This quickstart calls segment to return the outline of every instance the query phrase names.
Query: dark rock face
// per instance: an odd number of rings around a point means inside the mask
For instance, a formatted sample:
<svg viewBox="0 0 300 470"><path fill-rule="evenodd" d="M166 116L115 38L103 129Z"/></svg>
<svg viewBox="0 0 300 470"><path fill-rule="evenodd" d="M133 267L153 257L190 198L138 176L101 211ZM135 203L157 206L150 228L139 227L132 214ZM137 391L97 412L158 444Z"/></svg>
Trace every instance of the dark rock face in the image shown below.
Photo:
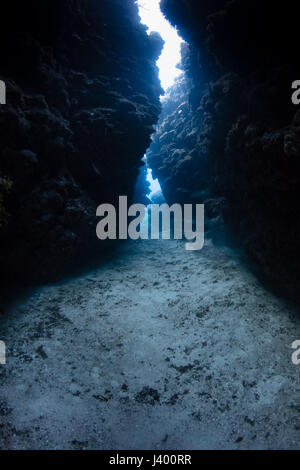
<svg viewBox="0 0 300 470"><path fill-rule="evenodd" d="M300 255L300 220L298 206L300 191L299 177L300 163L300 117L298 109L291 101L291 83L300 77L296 48L297 22L293 2L277 2L249 0L220 1L178 0L162 0L161 5L164 12L173 24L177 25L181 34L191 45L184 47L182 66L187 75L170 92L170 98L159 123L158 132L152 145L149 160L169 202L205 202L207 206L207 215L213 218L216 225L226 223L242 243L251 257L260 266L260 271L290 292L299 290L298 278Z"/></svg>
<svg viewBox="0 0 300 470"><path fill-rule="evenodd" d="M5 81L7 89L7 105L0 107L1 138L0 147L0 264L4 278L18 277L36 281L55 279L103 248L96 236L96 206L105 202L114 203L120 195L127 195L131 199L140 170L141 162L160 112L159 96L162 92L155 63L163 44L158 34L147 36L145 27L140 25L137 8L133 0L31 0L24 2L13 0L7 3L2 13L7 28L0 31L0 79Z"/></svg>

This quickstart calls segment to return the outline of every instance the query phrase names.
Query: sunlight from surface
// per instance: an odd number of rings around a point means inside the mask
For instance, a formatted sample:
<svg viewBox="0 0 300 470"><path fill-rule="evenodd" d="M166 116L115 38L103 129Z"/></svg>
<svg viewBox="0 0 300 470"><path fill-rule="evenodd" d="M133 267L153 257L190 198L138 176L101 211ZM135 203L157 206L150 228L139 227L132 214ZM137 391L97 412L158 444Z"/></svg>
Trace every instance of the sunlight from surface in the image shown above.
<svg viewBox="0 0 300 470"><path fill-rule="evenodd" d="M147 177L147 181L150 183L150 187L151 191L149 195L148 195L151 199L151 196L159 191L161 191L161 188L158 179L156 179L154 180L152 176L152 170L150 169L148 169Z"/></svg>
<svg viewBox="0 0 300 470"><path fill-rule="evenodd" d="M175 78L183 73L175 66L180 62L181 56L180 52L181 48L181 44L183 41L179 36L175 28L173 28L163 15L159 7L160 0L138 0L137 2L142 23L148 26L148 33L153 31L158 32L165 41L165 45L162 54L157 62L160 72L160 78L162 86L165 90L174 84Z"/></svg>

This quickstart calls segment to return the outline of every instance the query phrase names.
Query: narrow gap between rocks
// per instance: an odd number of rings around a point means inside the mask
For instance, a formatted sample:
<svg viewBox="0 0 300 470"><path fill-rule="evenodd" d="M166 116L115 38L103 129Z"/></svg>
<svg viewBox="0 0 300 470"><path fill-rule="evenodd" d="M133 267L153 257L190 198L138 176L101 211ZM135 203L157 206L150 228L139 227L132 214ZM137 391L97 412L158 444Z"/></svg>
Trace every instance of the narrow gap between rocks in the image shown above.
<svg viewBox="0 0 300 470"><path fill-rule="evenodd" d="M160 0L138 0L139 13L142 24L146 25L148 29L148 34L158 33L164 41L164 46L161 54L157 62L157 66L159 70L159 77L165 94L161 96L162 111L161 116L170 97L168 92L178 78L183 77L183 72L180 68L181 56L181 47L184 42L175 29L164 16L160 8ZM147 159L148 152L151 152L151 144L144 157L144 161L147 167L146 182L150 185L148 197L151 202L160 204L166 202L159 181Z"/></svg>

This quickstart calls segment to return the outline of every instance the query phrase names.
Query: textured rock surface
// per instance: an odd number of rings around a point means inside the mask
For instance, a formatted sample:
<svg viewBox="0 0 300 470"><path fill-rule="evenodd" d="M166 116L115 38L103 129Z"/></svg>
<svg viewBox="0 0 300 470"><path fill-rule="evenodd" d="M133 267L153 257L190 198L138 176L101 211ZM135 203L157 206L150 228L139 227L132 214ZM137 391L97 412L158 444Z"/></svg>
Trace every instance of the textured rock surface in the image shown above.
<svg viewBox="0 0 300 470"><path fill-rule="evenodd" d="M1 55L0 78L7 84L7 105L0 108L1 139L0 148L0 262L3 276L7 279L18 276L30 280L41 281L58 277L102 247L95 234L95 207L104 202L113 202L121 193L132 197L144 153L149 144L153 126L157 121L160 110L159 96L162 92L155 63L162 46L162 41L158 35L147 36L145 27L140 25L137 8L132 0L55 0L18 2L14 0L6 4L3 14L8 29L1 31L0 51Z"/></svg>
<svg viewBox="0 0 300 470"><path fill-rule="evenodd" d="M290 291L299 290L299 285L294 285L298 276L300 225L298 205L300 194L299 176L300 164L300 116L297 107L291 103L291 83L299 77L296 48L297 21L293 9L293 2L281 3L242 0L226 1L162 0L161 4L164 12L172 22L178 26L181 34L191 44L183 50L183 67L186 72L185 82L181 80L171 92L171 97L160 120L158 133L151 148L149 161L159 179L165 195L169 201L206 202L209 214L219 226L225 222L229 225L268 279L278 281ZM288 29L282 34L284 24Z"/></svg>

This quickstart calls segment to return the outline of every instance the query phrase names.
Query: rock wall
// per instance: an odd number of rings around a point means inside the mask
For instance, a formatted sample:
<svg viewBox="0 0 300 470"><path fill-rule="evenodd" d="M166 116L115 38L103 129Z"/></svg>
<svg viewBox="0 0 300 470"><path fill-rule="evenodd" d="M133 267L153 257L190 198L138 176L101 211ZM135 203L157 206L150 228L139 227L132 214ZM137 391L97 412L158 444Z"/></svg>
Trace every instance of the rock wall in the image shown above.
<svg viewBox="0 0 300 470"><path fill-rule="evenodd" d="M139 23L138 10L133 0L32 0L22 1L12 0L1 7L1 16L5 26L0 33L0 79L7 84L7 105L0 105L0 254L1 278L6 280L17 279L38 282L56 279L107 247L96 239L96 206L104 202L115 202L120 194L132 198L136 181L140 172L141 162L160 112L159 96L162 92L155 63L164 43L157 34L147 35L145 27Z"/></svg>
<svg viewBox="0 0 300 470"><path fill-rule="evenodd" d="M168 19L179 28L182 37L190 43L184 47L182 66L186 73L186 78L180 80L170 92L170 97L160 121L148 158L169 202L206 202L207 214L217 226L225 222L267 279L274 281L290 293L299 292L300 219L298 208L300 192L299 178L300 162L300 111L292 103L291 83L299 77L299 67L296 49L297 45L297 19L292 1L280 2L245 0L222 1L162 0L161 6Z"/></svg>

